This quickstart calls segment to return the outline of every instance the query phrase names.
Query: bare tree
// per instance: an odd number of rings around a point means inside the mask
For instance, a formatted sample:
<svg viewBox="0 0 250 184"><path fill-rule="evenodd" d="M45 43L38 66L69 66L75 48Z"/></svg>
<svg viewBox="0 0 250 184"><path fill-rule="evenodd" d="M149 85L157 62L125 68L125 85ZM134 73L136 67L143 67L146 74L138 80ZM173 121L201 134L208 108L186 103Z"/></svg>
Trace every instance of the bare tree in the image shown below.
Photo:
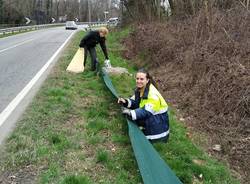
<svg viewBox="0 0 250 184"><path fill-rule="evenodd" d="M163 5L165 0L123 0L122 2L125 7L127 12L125 12L125 14L127 13L132 19L142 21L149 21L160 20L163 15L164 11L164 9Z"/></svg>
<svg viewBox="0 0 250 184"><path fill-rule="evenodd" d="M0 0L0 24L3 24L4 20L3 22L3 0Z"/></svg>
<svg viewBox="0 0 250 184"><path fill-rule="evenodd" d="M95 21L100 20L104 20L104 11L110 12L107 16L112 16L118 11L119 5L119 0L62 0L0 0L0 20L2 24L25 24L25 17L29 17L32 21L33 24L37 24L50 23L53 17L58 21L75 20L76 18L80 21L88 21L88 11L91 15L91 19ZM87 10L89 6L91 9ZM88 7L88 3L90 3Z"/></svg>

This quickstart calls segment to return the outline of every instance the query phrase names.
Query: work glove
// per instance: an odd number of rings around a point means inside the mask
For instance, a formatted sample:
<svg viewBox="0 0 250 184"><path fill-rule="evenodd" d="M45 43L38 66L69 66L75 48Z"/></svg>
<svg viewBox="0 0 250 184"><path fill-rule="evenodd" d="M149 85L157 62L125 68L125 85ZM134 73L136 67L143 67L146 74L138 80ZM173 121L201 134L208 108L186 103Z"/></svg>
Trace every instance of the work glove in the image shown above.
<svg viewBox="0 0 250 184"><path fill-rule="evenodd" d="M126 108L122 108L122 114L126 115L130 117L131 117L131 110Z"/></svg>
<svg viewBox="0 0 250 184"><path fill-rule="evenodd" d="M128 100L123 98L118 98L118 104L120 104L124 106L125 107L129 106L128 105Z"/></svg>
<svg viewBox="0 0 250 184"><path fill-rule="evenodd" d="M118 104L125 104L126 103L126 99L122 98L118 98Z"/></svg>
<svg viewBox="0 0 250 184"><path fill-rule="evenodd" d="M110 61L111 60L106 59L104 62L105 67L107 68L111 68L112 67Z"/></svg>

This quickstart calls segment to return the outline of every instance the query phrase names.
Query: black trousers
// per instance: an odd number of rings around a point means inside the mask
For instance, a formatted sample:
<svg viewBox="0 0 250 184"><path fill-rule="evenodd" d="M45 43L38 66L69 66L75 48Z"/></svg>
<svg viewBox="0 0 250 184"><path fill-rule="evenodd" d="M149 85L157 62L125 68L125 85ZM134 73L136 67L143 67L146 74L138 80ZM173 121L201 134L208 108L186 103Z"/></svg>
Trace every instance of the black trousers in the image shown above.
<svg viewBox="0 0 250 184"><path fill-rule="evenodd" d="M84 67L85 67L87 59L87 55L89 51L89 53L91 58L91 70L94 71L98 69L98 65L99 65L96 52L95 47L87 48L89 47L84 47Z"/></svg>

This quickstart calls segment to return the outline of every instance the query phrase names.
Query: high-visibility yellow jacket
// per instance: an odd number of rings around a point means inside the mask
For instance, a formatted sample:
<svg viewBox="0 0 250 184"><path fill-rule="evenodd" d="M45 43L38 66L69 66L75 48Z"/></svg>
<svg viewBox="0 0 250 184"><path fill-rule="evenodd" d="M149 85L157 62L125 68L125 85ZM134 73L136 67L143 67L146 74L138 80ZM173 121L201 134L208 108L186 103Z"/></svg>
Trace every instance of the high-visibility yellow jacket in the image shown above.
<svg viewBox="0 0 250 184"><path fill-rule="evenodd" d="M129 99L127 99L127 107L131 109L131 113L132 119L133 121L134 119L139 126L143 126L144 130L143 131L148 140L154 140L161 139L165 137L168 137L169 133L169 125L168 110L168 106L166 102L162 96L156 88L151 84L150 84L148 85L147 85L142 96L140 96L140 92L137 90L135 91L135 95Z"/></svg>

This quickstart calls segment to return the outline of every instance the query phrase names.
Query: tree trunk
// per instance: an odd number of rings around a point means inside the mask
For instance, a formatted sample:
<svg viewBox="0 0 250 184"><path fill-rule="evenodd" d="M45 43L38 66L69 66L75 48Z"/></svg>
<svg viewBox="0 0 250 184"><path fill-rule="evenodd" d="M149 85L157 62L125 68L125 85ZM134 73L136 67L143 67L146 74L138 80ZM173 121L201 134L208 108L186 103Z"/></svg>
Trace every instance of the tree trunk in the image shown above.
<svg viewBox="0 0 250 184"><path fill-rule="evenodd" d="M4 8L3 4L3 0L0 0L0 24L3 24L3 20L4 22L3 17L3 8Z"/></svg>
<svg viewBox="0 0 250 184"><path fill-rule="evenodd" d="M175 8L174 5L173 0L168 0L171 10L171 12L174 12Z"/></svg>

